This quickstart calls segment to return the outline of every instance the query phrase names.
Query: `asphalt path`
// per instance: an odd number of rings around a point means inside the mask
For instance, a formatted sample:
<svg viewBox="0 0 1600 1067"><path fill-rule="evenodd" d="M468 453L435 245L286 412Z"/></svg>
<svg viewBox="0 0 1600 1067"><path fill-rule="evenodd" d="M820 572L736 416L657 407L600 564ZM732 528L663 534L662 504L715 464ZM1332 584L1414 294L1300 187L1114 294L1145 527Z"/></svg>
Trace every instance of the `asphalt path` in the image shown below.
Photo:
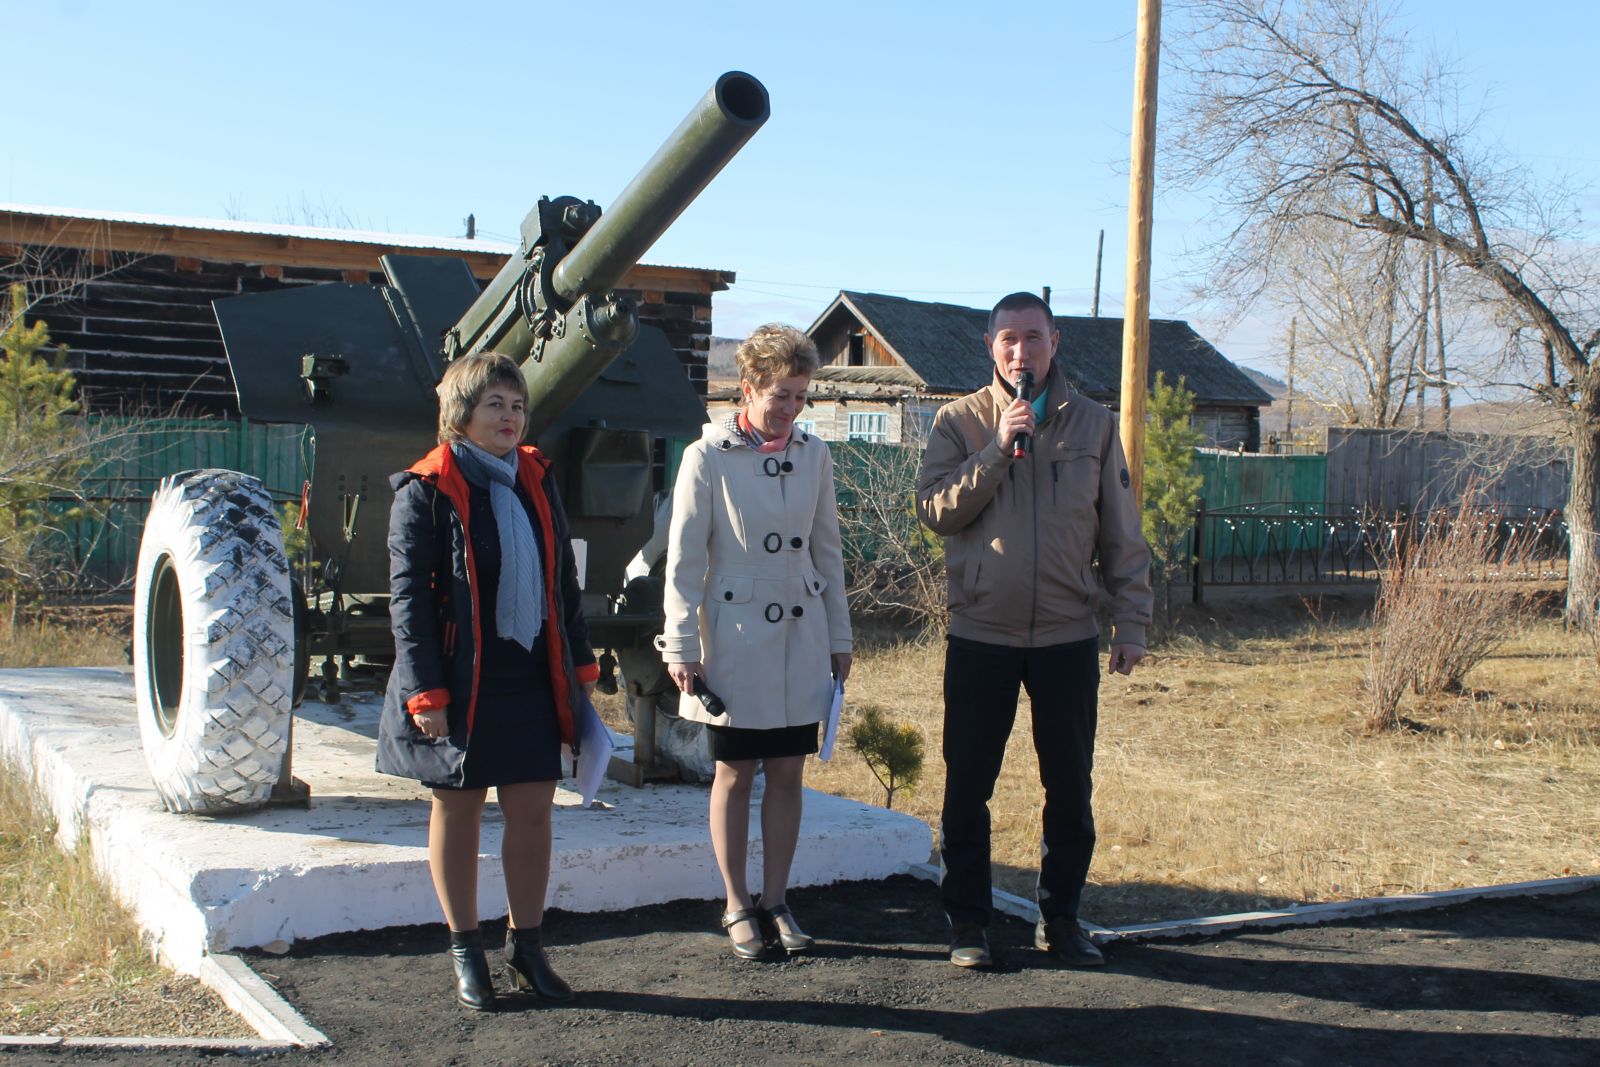
<svg viewBox="0 0 1600 1067"><path fill-rule="evenodd" d="M334 1042L326 1049L275 1054L271 1062L347 1064L812 1064L835 1060L872 1064L1366 1064L1370 1063L1600 1065L1600 892L1487 900L1439 909L1294 929L1248 930L1203 940L1126 942L1111 946L1105 970L1065 970L1031 948L1031 927L1005 918L991 932L1000 958L991 972L969 972L950 966L934 890L927 882L897 878L794 892L790 904L820 944L811 956L751 962L734 959L716 926L715 905L683 901L608 914L552 913L545 924L553 961L581 995L573 1006L547 1007L525 995L507 994L495 1015L470 1013L453 1002L442 927L413 927L332 936L299 943L284 957L246 953L246 960ZM216 1053L79 1050L0 1053L5 1063L114 1062L140 1066L216 1062Z"/></svg>

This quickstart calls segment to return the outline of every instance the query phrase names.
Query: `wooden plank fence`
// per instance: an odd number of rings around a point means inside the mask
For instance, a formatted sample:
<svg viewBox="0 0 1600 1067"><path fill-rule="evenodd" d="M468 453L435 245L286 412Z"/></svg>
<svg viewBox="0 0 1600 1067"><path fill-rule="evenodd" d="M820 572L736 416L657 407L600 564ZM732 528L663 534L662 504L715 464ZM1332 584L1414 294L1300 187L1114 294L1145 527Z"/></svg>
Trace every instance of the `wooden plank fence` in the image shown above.
<svg viewBox="0 0 1600 1067"><path fill-rule="evenodd" d="M253 423L246 419L133 419L91 416L94 436L106 442L87 484L90 510L79 516L63 502L60 551L66 556L80 589L109 591L131 587L144 523L151 497L163 477L188 469L219 468L243 471L259 477L276 498L285 501L297 500L311 468L311 431L305 426Z"/></svg>
<svg viewBox="0 0 1600 1067"><path fill-rule="evenodd" d="M1326 502L1332 507L1387 513L1409 513L1457 504L1468 480L1476 476L1485 502L1554 511L1565 507L1569 481L1571 451L1543 437L1341 428L1326 430Z"/></svg>

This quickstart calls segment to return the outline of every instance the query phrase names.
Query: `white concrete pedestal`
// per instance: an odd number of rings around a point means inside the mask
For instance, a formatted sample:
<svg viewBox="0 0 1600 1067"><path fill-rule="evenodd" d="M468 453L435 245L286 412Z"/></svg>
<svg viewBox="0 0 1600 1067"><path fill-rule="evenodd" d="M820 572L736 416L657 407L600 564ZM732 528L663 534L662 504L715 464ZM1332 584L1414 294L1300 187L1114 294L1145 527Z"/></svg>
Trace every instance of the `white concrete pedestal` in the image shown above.
<svg viewBox="0 0 1600 1067"><path fill-rule="evenodd" d="M420 784L377 774L373 768L379 702L370 694L333 706L309 702L296 712L294 771L313 788L310 809L279 808L226 818L166 814L149 780L139 740L131 676L123 669L0 670L0 759L29 776L46 797L69 849L86 833L98 866L173 967L194 974L206 953L344 931L441 921L425 858L429 794ZM607 781L598 798L607 808L580 809L577 794L560 788L555 812L550 907L579 911L615 910L682 898L713 899L722 895L706 829L706 788L659 784L638 790ZM927 861L932 842L928 825L908 816L808 790L793 885L886 877ZM485 812L479 910L486 919L504 915L504 890L498 861L501 821L493 803ZM759 870L760 844L752 842L752 867Z"/></svg>

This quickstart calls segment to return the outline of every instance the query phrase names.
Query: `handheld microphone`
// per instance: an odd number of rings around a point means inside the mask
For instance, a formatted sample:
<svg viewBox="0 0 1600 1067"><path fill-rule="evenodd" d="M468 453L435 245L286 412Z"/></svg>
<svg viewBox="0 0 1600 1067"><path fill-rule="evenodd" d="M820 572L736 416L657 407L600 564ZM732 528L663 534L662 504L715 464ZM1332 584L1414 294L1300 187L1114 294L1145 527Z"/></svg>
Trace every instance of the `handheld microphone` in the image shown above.
<svg viewBox="0 0 1600 1067"><path fill-rule="evenodd" d="M1034 385L1034 377L1032 372L1024 370L1021 375L1016 385L1016 396L1025 402L1031 402ZM1030 434L1022 433L1017 435L1014 441L1013 458L1021 458L1027 455L1030 447Z"/></svg>
<svg viewBox="0 0 1600 1067"><path fill-rule="evenodd" d="M708 713L714 716L722 716L726 714L726 709L723 702L706 684L702 677L695 675L691 686L693 694L702 704Z"/></svg>

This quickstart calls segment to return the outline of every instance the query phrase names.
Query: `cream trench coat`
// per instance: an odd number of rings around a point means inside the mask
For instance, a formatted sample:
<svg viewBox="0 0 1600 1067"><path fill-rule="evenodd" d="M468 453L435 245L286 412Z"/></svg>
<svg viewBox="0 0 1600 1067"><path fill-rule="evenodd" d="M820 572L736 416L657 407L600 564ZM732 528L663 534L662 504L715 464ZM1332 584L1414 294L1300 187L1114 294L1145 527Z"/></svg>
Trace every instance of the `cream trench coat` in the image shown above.
<svg viewBox="0 0 1600 1067"><path fill-rule="evenodd" d="M713 718L693 695L680 694L680 715L686 719L748 729L770 729L816 723L826 716L832 699L831 654L852 651L831 455L822 440L795 429L784 452L759 454L726 425L707 424L700 439L686 449L674 487L664 597L665 629L655 642L666 662L702 662L709 687L726 704L727 716Z"/></svg>

